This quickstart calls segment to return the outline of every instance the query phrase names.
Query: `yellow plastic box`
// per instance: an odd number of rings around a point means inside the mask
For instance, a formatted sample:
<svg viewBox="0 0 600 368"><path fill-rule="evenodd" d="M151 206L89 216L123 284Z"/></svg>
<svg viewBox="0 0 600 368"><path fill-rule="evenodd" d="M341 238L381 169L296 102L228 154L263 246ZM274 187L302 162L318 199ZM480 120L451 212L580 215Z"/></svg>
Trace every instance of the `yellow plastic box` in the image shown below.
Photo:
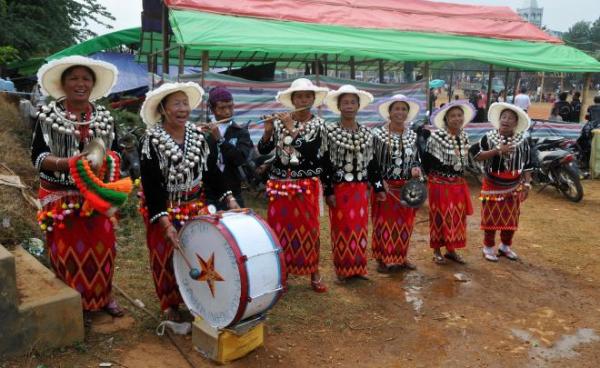
<svg viewBox="0 0 600 368"><path fill-rule="evenodd" d="M232 361L243 357L264 344L264 318L260 317L250 321L242 322L238 325L223 329L218 329L208 325L202 318L197 317L192 326L192 342L196 350L208 358L219 364L226 364Z"/></svg>

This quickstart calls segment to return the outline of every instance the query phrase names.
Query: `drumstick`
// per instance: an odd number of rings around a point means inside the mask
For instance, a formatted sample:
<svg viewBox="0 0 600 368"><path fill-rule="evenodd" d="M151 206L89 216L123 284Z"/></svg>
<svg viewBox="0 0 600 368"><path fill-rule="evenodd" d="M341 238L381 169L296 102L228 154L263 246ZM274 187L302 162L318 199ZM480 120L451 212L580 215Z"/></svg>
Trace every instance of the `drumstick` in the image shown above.
<svg viewBox="0 0 600 368"><path fill-rule="evenodd" d="M192 267L192 265L188 259L185 253L178 243L177 245L176 243L175 248L178 250L189 269L189 277L195 280L198 280L201 274L200 270L198 268Z"/></svg>

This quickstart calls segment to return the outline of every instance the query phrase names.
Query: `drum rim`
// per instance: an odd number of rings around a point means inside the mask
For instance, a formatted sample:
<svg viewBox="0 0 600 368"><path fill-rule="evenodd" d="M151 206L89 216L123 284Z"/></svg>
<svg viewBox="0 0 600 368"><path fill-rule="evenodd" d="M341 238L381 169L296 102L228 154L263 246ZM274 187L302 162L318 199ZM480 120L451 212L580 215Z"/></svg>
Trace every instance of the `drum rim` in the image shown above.
<svg viewBox="0 0 600 368"><path fill-rule="evenodd" d="M257 220L269 235L271 239L275 249L278 253L277 259L279 263L279 278L280 284L282 288L272 302L265 311L272 309L274 305L278 302L283 295L284 291L287 290L287 271L285 263L283 246L282 248L278 238L272 229L264 219L253 211L248 212Z"/></svg>
<svg viewBox="0 0 600 368"><path fill-rule="evenodd" d="M214 219L219 217L215 215L201 215L193 218L186 222L181 228L178 233L179 238L181 238L181 234L188 225L192 224L194 220L199 220L207 222L213 225L220 230L222 235L231 247L236 259L240 276L240 281L241 287L240 298L238 308L234 317L228 324L222 327L222 328L230 326L239 321L245 312L248 302L248 294L249 290L248 275L246 267L246 263L237 242L228 228L220 221L216 221ZM172 260L174 269L175 267L175 256ZM183 294L178 282L179 292Z"/></svg>

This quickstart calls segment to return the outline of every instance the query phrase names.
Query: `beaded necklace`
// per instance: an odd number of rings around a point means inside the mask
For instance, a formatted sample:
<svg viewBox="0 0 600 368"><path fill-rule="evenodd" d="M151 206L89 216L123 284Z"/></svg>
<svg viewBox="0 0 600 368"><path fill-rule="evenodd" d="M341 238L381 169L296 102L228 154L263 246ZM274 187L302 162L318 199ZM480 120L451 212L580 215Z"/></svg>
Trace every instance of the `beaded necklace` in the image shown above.
<svg viewBox="0 0 600 368"><path fill-rule="evenodd" d="M292 146L293 141L292 132L288 131L284 123L277 119L274 123L277 137L277 149L276 153L283 165L297 166L300 162L299 158L303 156L301 154L296 148ZM298 136L302 137L305 141L310 142L318 137L323 123L322 119L313 116L308 122L301 122L294 120L294 127L298 132Z"/></svg>
<svg viewBox="0 0 600 368"><path fill-rule="evenodd" d="M344 180L349 182L353 181L355 177L353 172L356 172L356 179L360 181L367 177L367 167L374 154L373 145L373 137L371 131L367 128L357 124L358 128L353 130L348 129L341 127L340 123L327 124L327 131L324 135L324 140L329 152L331 161L334 165L339 176L343 176Z"/></svg>
<svg viewBox="0 0 600 368"><path fill-rule="evenodd" d="M427 142L426 149L424 149L443 164L443 165L450 166L457 172L463 170L467 163L469 144L467 135L462 128L458 136L452 135L445 129L438 129L432 133Z"/></svg>
<svg viewBox="0 0 600 368"><path fill-rule="evenodd" d="M394 176L399 176L405 171L411 167L416 159L417 152L416 147L417 134L414 131L407 129L401 134L391 132L387 126L373 130L375 154L384 174L388 173Z"/></svg>
<svg viewBox="0 0 600 368"><path fill-rule="evenodd" d="M184 143L180 145L174 141L170 134L159 124L147 131L146 136L142 150L142 154L150 160L150 152L149 145L152 144L158 156L159 166L166 181L166 187L171 202L180 202L183 196L183 194L191 190L199 183L202 178L202 171L206 170L207 166L207 159L209 152L208 144L200 129L188 121L185 126Z"/></svg>
<svg viewBox="0 0 600 368"><path fill-rule="evenodd" d="M504 136L499 133L499 130L496 129L486 133L489 149L492 150L498 147L502 144L514 147L513 151L501 155L501 165L495 169L499 172L503 167L505 171L510 171L514 173L520 173L523 169L526 163L528 146L527 146L523 132L520 132L513 136ZM489 160L485 164L487 170L490 172L494 171L492 167L493 160Z"/></svg>
<svg viewBox="0 0 600 368"><path fill-rule="evenodd" d="M42 106L38 115L44 140L50 149L51 154L60 157L70 157L80 153L80 143L88 144L94 137L100 137L107 148L112 146L112 142L115 136L114 129L114 119L104 107L91 105L91 109L86 115L86 120L81 122L77 121L77 116L66 109L62 104L66 104L65 98L51 102L47 105Z"/></svg>

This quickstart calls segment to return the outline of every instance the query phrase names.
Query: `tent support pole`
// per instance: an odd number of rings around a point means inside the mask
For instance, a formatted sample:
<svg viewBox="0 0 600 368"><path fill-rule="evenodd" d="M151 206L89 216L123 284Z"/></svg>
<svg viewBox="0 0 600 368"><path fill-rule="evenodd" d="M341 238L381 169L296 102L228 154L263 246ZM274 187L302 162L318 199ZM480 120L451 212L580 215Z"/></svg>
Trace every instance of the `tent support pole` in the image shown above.
<svg viewBox="0 0 600 368"><path fill-rule="evenodd" d="M514 102L514 97L519 93L520 89L520 83L521 79L520 76L521 72L519 71L518 70L515 74L514 84L513 97L513 104ZM542 92L543 94L543 91Z"/></svg>
<svg viewBox="0 0 600 368"><path fill-rule="evenodd" d="M450 72L450 79L448 87L448 101L449 103L452 102L453 98L453 80L454 72L453 67Z"/></svg>
<svg viewBox="0 0 600 368"><path fill-rule="evenodd" d="M318 87L320 84L320 72L319 58L318 54L315 54L315 71L314 69L315 75L315 82Z"/></svg>
<svg viewBox="0 0 600 368"><path fill-rule="evenodd" d="M379 83L383 84L385 83L384 72L384 63L382 59L379 59L378 62L379 79Z"/></svg>
<svg viewBox="0 0 600 368"><path fill-rule="evenodd" d="M169 74L169 39L168 16L168 8L163 1L162 10L162 43L163 41L162 48L163 46L162 55L162 78L164 81L164 76Z"/></svg>
<svg viewBox="0 0 600 368"><path fill-rule="evenodd" d="M487 117L487 112L491 103L492 89L492 83L494 75L493 67L490 63L488 71L488 79L487 94L486 111L486 115Z"/></svg>
<svg viewBox="0 0 600 368"><path fill-rule="evenodd" d="M429 62L425 62L424 64L423 77L425 83L424 85L426 100L426 105L428 108L429 114L431 115L433 108L432 104L433 102L431 98L430 90L429 86L430 74Z"/></svg>
<svg viewBox="0 0 600 368"><path fill-rule="evenodd" d="M564 89L564 72L561 72L560 81L560 90L563 91Z"/></svg>
<svg viewBox="0 0 600 368"><path fill-rule="evenodd" d="M336 54L335 61L335 77L338 78L339 76L339 64L338 62L339 58L339 54Z"/></svg>
<svg viewBox="0 0 600 368"><path fill-rule="evenodd" d="M351 56L349 61L350 67L350 79L354 80L356 76L355 69L355 61L354 56Z"/></svg>
<svg viewBox="0 0 600 368"><path fill-rule="evenodd" d="M543 93L544 89L545 79L545 73L543 72L542 71L541 80L540 84L542 93Z"/></svg>
<svg viewBox="0 0 600 368"><path fill-rule="evenodd" d="M509 78L510 68L507 67L505 72L504 85L504 89L503 98L506 103L507 100L508 92L508 88Z"/></svg>
<svg viewBox="0 0 600 368"><path fill-rule="evenodd" d="M179 81L180 80L180 76L183 75L184 71L184 67L185 51L186 51L184 46L180 46L179 51L179 61L178 72L178 76L177 80Z"/></svg>
<svg viewBox="0 0 600 368"><path fill-rule="evenodd" d="M209 55L208 51L204 50L201 55L202 70L201 77L201 86L206 92L205 83L205 76L209 69ZM205 108L205 121L208 122L209 120L209 109L206 103Z"/></svg>
<svg viewBox="0 0 600 368"><path fill-rule="evenodd" d="M580 122L584 120L585 118L586 113L588 105L586 103L588 96L588 92L590 88L591 82L591 78L592 74L588 72L584 74L584 81L581 101L582 101L579 119Z"/></svg>

